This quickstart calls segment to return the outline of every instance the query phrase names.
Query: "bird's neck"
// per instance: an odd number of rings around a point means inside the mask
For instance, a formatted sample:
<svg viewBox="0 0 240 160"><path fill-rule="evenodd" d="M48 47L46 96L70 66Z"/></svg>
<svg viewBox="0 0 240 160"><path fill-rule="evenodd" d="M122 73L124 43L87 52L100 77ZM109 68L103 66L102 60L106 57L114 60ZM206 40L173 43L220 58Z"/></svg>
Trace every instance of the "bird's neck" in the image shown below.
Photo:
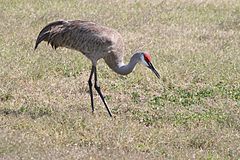
<svg viewBox="0 0 240 160"><path fill-rule="evenodd" d="M141 54L138 53L134 54L131 58L129 63L128 64L124 64L123 62L117 65L113 70L117 73L122 75L126 75L132 72L134 69L136 65L140 60L140 55Z"/></svg>

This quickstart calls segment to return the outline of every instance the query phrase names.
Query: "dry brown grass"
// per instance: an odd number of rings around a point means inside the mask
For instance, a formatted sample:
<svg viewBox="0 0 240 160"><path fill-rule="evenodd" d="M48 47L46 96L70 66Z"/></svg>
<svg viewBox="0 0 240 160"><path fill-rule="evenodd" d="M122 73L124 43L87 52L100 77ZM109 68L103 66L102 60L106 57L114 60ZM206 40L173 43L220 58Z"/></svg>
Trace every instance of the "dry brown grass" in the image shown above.
<svg viewBox="0 0 240 160"><path fill-rule="evenodd" d="M53 1L14 0L10 1L0 0L0 7L0 114L0 159L240 159L240 153L240 46L240 0L206 1L202 0L146 1L106 1L79 1L75 0L65 1L57 0ZM100 84L115 118L109 118L99 98L95 94L96 111L94 115L91 114L90 99L88 92L87 80L90 72L90 62L78 52L65 49L53 50L45 44L41 44L37 51L32 51L36 37L41 28L49 22L57 19L82 19L95 21L117 29L124 37L126 44L126 60L130 57L132 52L139 50L145 50L152 53L153 62L161 74L161 80L156 79L150 71L139 65L133 73L126 77L120 76L112 72L101 60L98 65Z"/></svg>

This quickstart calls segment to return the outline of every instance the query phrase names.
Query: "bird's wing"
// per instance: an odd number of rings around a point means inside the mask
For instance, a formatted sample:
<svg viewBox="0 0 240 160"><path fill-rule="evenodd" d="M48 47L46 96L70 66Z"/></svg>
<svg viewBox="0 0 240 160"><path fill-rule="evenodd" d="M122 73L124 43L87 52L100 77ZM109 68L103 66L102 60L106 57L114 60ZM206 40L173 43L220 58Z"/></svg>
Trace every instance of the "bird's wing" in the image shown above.
<svg viewBox="0 0 240 160"><path fill-rule="evenodd" d="M111 44L111 38L109 38L108 33L109 32L113 32L110 29L96 24L92 22L86 21L77 20L73 21L59 21L53 22L44 27L39 34L37 39L36 42L35 49L37 48L39 44L43 41L47 41L53 48L64 47L75 49L81 51L86 52L90 49L91 50L93 46L96 47L102 46L101 47L107 46Z"/></svg>

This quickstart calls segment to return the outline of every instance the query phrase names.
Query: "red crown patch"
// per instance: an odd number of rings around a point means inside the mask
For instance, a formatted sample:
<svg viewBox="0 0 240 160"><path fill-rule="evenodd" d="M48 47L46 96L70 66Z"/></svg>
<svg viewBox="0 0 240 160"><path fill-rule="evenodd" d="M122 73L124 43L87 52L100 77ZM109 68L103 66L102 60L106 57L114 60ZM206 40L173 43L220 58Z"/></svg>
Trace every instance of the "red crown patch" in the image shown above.
<svg viewBox="0 0 240 160"><path fill-rule="evenodd" d="M149 53L144 53L144 58L146 62L150 62L151 61L151 57Z"/></svg>

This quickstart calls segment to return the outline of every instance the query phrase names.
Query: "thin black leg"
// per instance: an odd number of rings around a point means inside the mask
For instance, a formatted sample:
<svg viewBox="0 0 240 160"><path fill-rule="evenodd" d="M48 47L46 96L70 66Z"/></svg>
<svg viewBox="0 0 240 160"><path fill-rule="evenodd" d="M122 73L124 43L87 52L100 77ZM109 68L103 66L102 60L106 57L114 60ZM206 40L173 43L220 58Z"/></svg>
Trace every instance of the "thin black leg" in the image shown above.
<svg viewBox="0 0 240 160"><path fill-rule="evenodd" d="M95 85L94 86L100 97L104 104L106 109L107 109L108 112L110 117L112 117L112 115L106 103L103 95L99 86L97 82L97 72L96 67L94 67L95 69L94 68L95 76Z"/></svg>
<svg viewBox="0 0 240 160"><path fill-rule="evenodd" d="M89 79L88 81L90 94L91 100L92 114L94 111L94 105L93 98L92 85L92 79L93 73L96 71L93 71L97 68L93 66L92 67Z"/></svg>

